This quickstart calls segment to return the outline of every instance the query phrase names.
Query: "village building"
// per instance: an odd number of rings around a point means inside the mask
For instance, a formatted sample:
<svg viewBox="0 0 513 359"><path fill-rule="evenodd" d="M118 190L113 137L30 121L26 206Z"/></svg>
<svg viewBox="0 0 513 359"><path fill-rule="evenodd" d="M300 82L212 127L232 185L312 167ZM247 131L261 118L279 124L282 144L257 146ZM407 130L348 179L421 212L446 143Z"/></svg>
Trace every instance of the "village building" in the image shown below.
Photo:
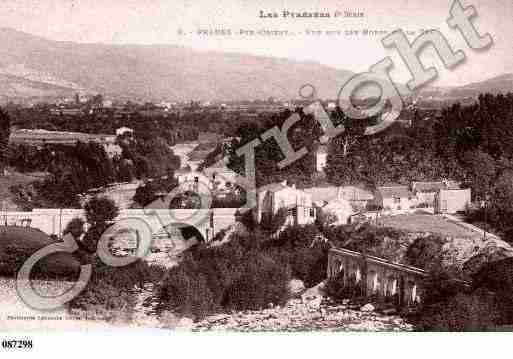
<svg viewBox="0 0 513 359"><path fill-rule="evenodd" d="M287 210L287 214L286 225L303 225L310 224L315 222L316 214L311 194L297 188L293 185L291 186L287 185L287 180L279 183L274 183L260 187L257 191L257 204L256 208L255 219L260 223L265 216L271 216L276 214L279 210L283 208Z"/></svg>
<svg viewBox="0 0 513 359"><path fill-rule="evenodd" d="M465 211L471 203L471 191L468 187L467 189L440 189L438 193L435 196L434 207L435 213L453 213Z"/></svg>
<svg viewBox="0 0 513 359"><path fill-rule="evenodd" d="M417 201L414 195L410 190L408 186L396 184L390 184L376 188L375 195L374 204L380 208L386 211L399 212L404 212L416 207Z"/></svg>
<svg viewBox="0 0 513 359"><path fill-rule="evenodd" d="M349 201L345 200L342 196L341 187L333 186L320 186L318 187L312 187L303 189L306 193L310 194L317 213L321 213L326 216L330 215L334 221L333 224L341 225L350 223L350 218L355 212L355 211Z"/></svg>
<svg viewBox="0 0 513 359"><path fill-rule="evenodd" d="M412 182L411 190L415 195L417 199L418 205L422 207L430 208L434 207L435 197L439 190L446 188L445 184L441 181L434 182Z"/></svg>
<svg viewBox="0 0 513 359"><path fill-rule="evenodd" d="M43 129L17 129L9 134L9 142L13 144L20 144L39 147L46 145L62 145L71 146L81 142L86 143L93 142L102 146L110 158L121 154L122 150L116 142L116 136L108 134L93 134L77 132L61 131L51 131Z"/></svg>
<svg viewBox="0 0 513 359"><path fill-rule="evenodd" d="M215 164L215 165L204 168L202 172L210 181L213 189L221 189L226 188L228 189L233 188L235 183L237 174L225 166Z"/></svg>
<svg viewBox="0 0 513 359"><path fill-rule="evenodd" d="M443 180L436 182L412 182L412 191L416 196L419 207L434 208L435 213L454 213L465 210L470 203L471 199L471 189L462 189L458 182L447 180Z"/></svg>
<svg viewBox="0 0 513 359"><path fill-rule="evenodd" d="M347 186L340 187L339 197L349 202L354 209L361 211L366 209L370 203L374 202L374 195L371 191L366 189L362 186L356 186L351 185Z"/></svg>
<svg viewBox="0 0 513 359"><path fill-rule="evenodd" d="M239 207L244 201L245 193L241 187L236 185L236 174L224 166L214 166L206 168L202 171L194 171L189 167L180 169L175 172L175 176L179 184L181 190L190 191L210 198L212 202L211 206L219 206L223 208L230 207Z"/></svg>
<svg viewBox="0 0 513 359"><path fill-rule="evenodd" d="M315 153L315 169L317 173L323 173L327 165L328 151L327 145L319 145Z"/></svg>

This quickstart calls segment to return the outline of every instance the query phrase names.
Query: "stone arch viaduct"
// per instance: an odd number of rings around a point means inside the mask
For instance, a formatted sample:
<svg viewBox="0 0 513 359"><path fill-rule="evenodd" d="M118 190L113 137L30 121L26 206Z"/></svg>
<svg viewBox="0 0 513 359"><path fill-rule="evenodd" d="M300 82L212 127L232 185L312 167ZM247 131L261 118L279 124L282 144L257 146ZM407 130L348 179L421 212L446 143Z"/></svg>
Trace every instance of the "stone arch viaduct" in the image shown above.
<svg viewBox="0 0 513 359"><path fill-rule="evenodd" d="M358 293L367 297L375 296L391 300L400 306L409 306L420 302L423 295L422 283L427 274L424 270L414 267L391 262L384 259L341 248L333 248L329 250L327 274L329 278L338 278L342 281L344 286L348 286L355 285L362 292Z"/></svg>

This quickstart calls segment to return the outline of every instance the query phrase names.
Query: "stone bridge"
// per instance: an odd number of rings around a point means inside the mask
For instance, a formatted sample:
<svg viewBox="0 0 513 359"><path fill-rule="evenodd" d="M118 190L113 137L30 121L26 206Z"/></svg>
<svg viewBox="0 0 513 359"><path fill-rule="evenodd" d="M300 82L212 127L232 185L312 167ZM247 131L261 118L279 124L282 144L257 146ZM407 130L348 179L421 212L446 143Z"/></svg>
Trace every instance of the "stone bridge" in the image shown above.
<svg viewBox="0 0 513 359"><path fill-rule="evenodd" d="M236 223L235 216L237 209L227 208L219 208L217 209L202 209L198 210L188 209L177 209L173 210L161 209L129 209L121 210L114 222L120 222L122 227L125 222L128 228L131 223L126 219L141 219L147 224L154 236L162 236L173 223L182 226L191 226L196 228L202 237L200 240L209 241L218 233L223 230ZM26 226L36 228L49 235L54 235L61 237L63 231L69 222L74 218L81 218L85 220L85 212L81 209L34 209L33 211L27 212L1 212L0 217L0 225L7 225Z"/></svg>
<svg viewBox="0 0 513 359"><path fill-rule="evenodd" d="M395 302L398 306L409 306L420 302L422 297L422 283L427 274L424 270L415 267L394 263L381 258L365 255L361 253L341 248L333 248L329 250L327 274L329 279L339 277L343 282L345 286L353 286L361 292L357 294L369 297L375 296Z"/></svg>

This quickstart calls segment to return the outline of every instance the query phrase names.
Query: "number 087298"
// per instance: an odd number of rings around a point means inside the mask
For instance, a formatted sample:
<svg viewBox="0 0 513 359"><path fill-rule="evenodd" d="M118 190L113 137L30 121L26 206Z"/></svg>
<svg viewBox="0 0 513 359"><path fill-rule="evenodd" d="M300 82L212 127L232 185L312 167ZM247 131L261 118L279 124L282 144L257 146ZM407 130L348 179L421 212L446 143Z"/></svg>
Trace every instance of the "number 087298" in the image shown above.
<svg viewBox="0 0 513 359"><path fill-rule="evenodd" d="M2 341L1 345L3 349L29 349L33 348L33 344L32 340L2 340Z"/></svg>

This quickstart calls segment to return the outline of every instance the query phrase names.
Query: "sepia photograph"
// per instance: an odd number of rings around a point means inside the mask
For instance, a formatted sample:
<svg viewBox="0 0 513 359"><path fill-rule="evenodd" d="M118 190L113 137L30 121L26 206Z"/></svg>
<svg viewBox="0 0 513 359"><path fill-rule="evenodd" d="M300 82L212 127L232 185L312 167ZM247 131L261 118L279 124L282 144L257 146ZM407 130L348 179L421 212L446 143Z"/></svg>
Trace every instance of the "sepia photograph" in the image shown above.
<svg viewBox="0 0 513 359"><path fill-rule="evenodd" d="M513 1L507 0L315 0L217 0L2 0L0 12L0 352L37 350L36 333L119 333L151 330L160 335L263 334L262 340L282 332L299 341L328 332L343 340L354 333L398 335L408 332L511 332L513 328Z"/></svg>

